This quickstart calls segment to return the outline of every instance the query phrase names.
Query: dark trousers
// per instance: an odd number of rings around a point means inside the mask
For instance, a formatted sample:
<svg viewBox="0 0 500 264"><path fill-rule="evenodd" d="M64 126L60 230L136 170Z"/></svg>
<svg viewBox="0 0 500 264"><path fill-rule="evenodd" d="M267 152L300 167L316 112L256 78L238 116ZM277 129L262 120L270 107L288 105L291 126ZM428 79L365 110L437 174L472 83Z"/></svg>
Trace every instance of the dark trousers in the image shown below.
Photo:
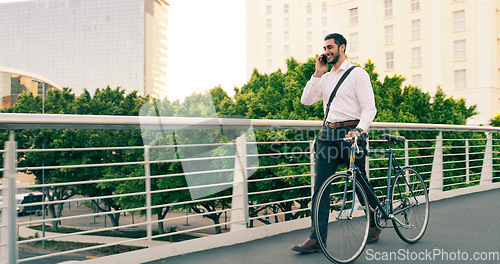
<svg viewBox="0 0 500 264"><path fill-rule="evenodd" d="M336 140L344 137L353 127L343 127L335 129L324 128L315 148L316 154L316 173L312 208L314 208L314 203L317 192L323 183L327 178L335 173L339 164L344 164L349 165L350 148L351 144L343 141L336 141ZM319 223L319 227L323 241L326 241L330 204L329 197L324 195L320 203L319 214L318 216L313 214L312 217L318 217ZM365 165L366 157L365 153L362 151L356 154L355 166L359 168L362 175L361 176L365 178L371 189L374 190L367 178ZM366 141L359 141L358 146L362 149L366 150ZM313 227L310 238L317 240L317 235ZM371 220L370 226L374 226L374 217L370 210ZM375 208L375 201L369 201L373 208ZM329 189L325 190L329 193Z"/></svg>

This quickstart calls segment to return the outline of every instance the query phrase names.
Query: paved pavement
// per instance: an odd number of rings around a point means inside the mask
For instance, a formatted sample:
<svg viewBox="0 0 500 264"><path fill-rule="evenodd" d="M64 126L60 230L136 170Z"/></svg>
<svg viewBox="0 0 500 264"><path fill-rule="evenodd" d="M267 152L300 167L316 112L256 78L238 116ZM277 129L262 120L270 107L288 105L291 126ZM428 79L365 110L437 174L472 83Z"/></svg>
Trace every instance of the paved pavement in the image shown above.
<svg viewBox="0 0 500 264"><path fill-rule="evenodd" d="M426 233L422 240L413 245L405 244L392 229L383 230L379 243L368 246L355 263L404 263L408 262L417 263L500 263L500 223L497 219L500 212L500 189L457 197L431 203L430 223ZM309 234L309 230L298 230L292 232L245 243L148 262L150 264L170 263L174 264L179 263L187 264L192 263L214 264L263 263L329 263L322 254L297 254L289 250L291 245L302 242ZM473 259L476 252L493 252L495 259L475 261L458 261L459 258ZM72 241L102 241L104 237L84 236L67 237ZM20 228L20 232L27 236L26 232L34 232L30 229ZM92 219L87 219L81 224L94 225ZM95 225L103 225L103 219L98 220ZM54 235L47 232L47 236ZM489 257L483 253L483 257ZM385 256L389 259L381 259Z"/></svg>
<svg viewBox="0 0 500 264"><path fill-rule="evenodd" d="M500 189L462 196L431 203L430 223L426 233L420 242L412 245L407 244L400 239L392 229L383 230L378 243L367 246L364 252L354 263L500 263L500 223L498 219L500 211ZM179 263L186 264L194 263L215 264L285 263L289 264L316 263L330 263L321 253L305 254L296 254L288 249L293 244L302 242L308 234L309 230L296 231L246 243L152 261L146 264L158 264L162 263L175 264ZM474 257L486 258L486 260L473 260Z"/></svg>

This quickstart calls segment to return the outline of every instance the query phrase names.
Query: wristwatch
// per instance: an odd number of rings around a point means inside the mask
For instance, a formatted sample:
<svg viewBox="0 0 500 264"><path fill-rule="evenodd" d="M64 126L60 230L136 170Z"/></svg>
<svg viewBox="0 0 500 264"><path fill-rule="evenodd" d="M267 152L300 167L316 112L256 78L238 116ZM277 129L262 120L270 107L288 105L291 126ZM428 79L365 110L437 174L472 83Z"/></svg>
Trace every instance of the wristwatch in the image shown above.
<svg viewBox="0 0 500 264"><path fill-rule="evenodd" d="M358 127L356 127L355 130L359 132L361 133L359 134L363 134L364 133L363 129L362 129Z"/></svg>

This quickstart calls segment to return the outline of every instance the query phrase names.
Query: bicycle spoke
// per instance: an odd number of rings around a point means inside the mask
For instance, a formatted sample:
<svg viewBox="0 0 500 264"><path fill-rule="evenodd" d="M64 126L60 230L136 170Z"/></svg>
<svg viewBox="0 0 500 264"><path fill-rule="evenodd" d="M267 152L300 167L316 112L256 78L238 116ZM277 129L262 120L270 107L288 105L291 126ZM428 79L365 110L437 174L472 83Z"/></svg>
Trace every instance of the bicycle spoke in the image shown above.
<svg viewBox="0 0 500 264"><path fill-rule="evenodd" d="M415 243L422 237L428 225L429 213L429 208L427 188L420 174L414 169L410 167L405 167L396 177L394 182L392 191L393 197L392 210L395 217L393 220L393 224L397 233L401 239L408 243Z"/></svg>
<svg viewBox="0 0 500 264"><path fill-rule="evenodd" d="M353 194L353 190L352 181L348 181L348 176L345 174L337 174L328 179L321 187L316 199L319 201L321 195L330 195L330 216L325 240L319 237L320 243L324 254L330 261L340 263L346 263L355 260L362 252L365 246L368 233L369 223L369 216L367 207L362 205L367 205L368 203L365 192L358 183L356 187L356 195ZM318 220L316 218L314 224L317 233L319 233ZM318 216L319 203L316 201L315 212ZM327 245L323 246L321 242Z"/></svg>

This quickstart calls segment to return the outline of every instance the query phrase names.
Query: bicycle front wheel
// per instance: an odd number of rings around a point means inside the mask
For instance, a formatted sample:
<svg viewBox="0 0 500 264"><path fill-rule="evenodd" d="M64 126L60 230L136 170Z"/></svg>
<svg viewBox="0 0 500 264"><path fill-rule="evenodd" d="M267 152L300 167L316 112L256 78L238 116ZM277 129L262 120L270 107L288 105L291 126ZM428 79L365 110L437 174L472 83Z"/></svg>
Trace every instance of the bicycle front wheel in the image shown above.
<svg viewBox="0 0 500 264"><path fill-rule="evenodd" d="M313 217L313 225L318 238L318 242L324 254L331 262L338 263L348 263L353 261L360 256L365 247L368 236L370 218L367 196L359 183L353 184L353 181L348 174L343 173L330 176L322 185L316 195L313 216L320 216L320 201L329 201L329 219L326 230L320 227L320 217ZM356 191L352 192L355 185Z"/></svg>
<svg viewBox="0 0 500 264"><path fill-rule="evenodd" d="M428 225L430 209L428 193L426 185L422 177L417 170L411 167L404 167L401 172L395 178L392 188L392 212L394 216L393 223L395 230L400 238L404 241L411 244L418 242L424 234Z"/></svg>

